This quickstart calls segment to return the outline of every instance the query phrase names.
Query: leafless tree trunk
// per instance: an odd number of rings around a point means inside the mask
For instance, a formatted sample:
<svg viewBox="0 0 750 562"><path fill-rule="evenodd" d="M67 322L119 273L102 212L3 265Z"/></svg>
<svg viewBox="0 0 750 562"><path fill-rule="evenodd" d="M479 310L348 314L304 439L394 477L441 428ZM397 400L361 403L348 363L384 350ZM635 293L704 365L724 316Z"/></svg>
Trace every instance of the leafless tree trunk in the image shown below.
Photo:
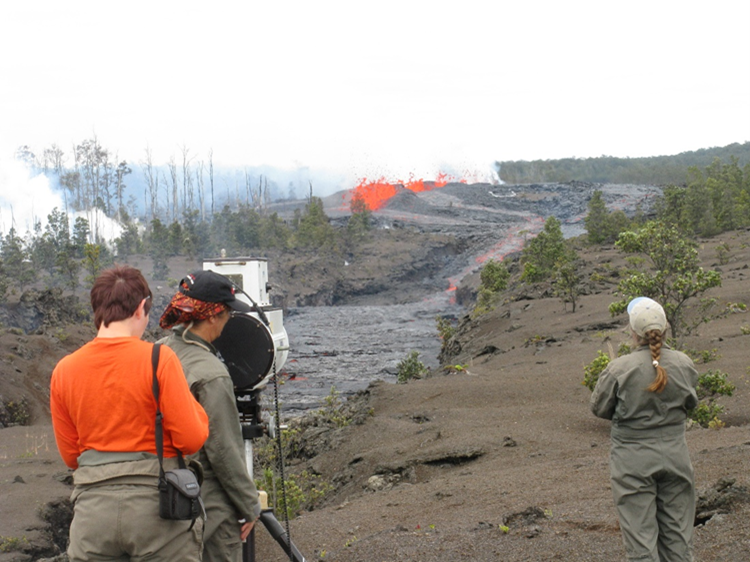
<svg viewBox="0 0 750 562"><path fill-rule="evenodd" d="M112 172L109 160L109 152L98 144L98 140L95 135L92 139L88 139L75 147L75 158L77 170L81 174L84 202L84 208L88 210L90 219L89 223L92 228L92 238L95 242L99 240L99 215L95 209L100 209L109 215L111 200L110 188L112 184Z"/></svg>
<svg viewBox="0 0 750 562"><path fill-rule="evenodd" d="M123 194L125 186L124 177L132 172L131 168L126 164L128 163L124 160L118 164L116 171L116 186L117 208L116 216L119 223L122 219L122 210L124 209L123 200Z"/></svg>
<svg viewBox="0 0 750 562"><path fill-rule="evenodd" d="M144 215L147 216L147 212L150 207L151 221L155 218L157 214L158 188L159 186L158 172L154 169L151 149L147 147L145 151L146 159L142 164L143 171L146 181L146 189L144 189Z"/></svg>
<svg viewBox="0 0 750 562"><path fill-rule="evenodd" d="M179 205L178 196L177 167L173 155L169 160L168 166L170 177L169 179L171 187L172 197L172 222L176 221L179 214L178 206Z"/></svg>
<svg viewBox="0 0 750 562"><path fill-rule="evenodd" d="M251 179L246 168L244 171L245 183L245 205L250 206L252 188L251 185ZM254 195L252 196L253 204L255 199Z"/></svg>
<svg viewBox="0 0 750 562"><path fill-rule="evenodd" d="M192 189L192 178L190 168L190 163L194 157L188 157L189 149L183 145L182 150L182 163L183 185L183 213L189 212L194 207L194 195Z"/></svg>
<svg viewBox="0 0 750 562"><path fill-rule="evenodd" d="M211 214L212 220L215 213L214 185L214 178L213 155L213 151L214 150L210 149L209 154L209 177L211 193Z"/></svg>
<svg viewBox="0 0 750 562"><path fill-rule="evenodd" d="M43 169L45 173L52 171L56 173L60 177L63 173L63 164L64 154L61 148L55 144L52 144L49 148L45 148L43 152Z"/></svg>
<svg viewBox="0 0 750 562"><path fill-rule="evenodd" d="M201 221L205 221L205 212L204 189L204 178L203 180L204 165L203 161L199 161L197 164L195 173L198 192L199 202Z"/></svg>

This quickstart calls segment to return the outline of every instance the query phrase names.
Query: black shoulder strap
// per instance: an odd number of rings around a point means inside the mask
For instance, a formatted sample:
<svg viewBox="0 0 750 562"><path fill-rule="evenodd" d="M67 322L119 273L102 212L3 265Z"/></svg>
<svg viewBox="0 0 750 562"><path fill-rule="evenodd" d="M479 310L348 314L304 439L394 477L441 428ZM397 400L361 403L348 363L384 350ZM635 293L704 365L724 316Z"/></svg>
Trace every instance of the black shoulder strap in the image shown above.
<svg viewBox="0 0 750 562"><path fill-rule="evenodd" d="M164 479L163 460L163 415L160 410L159 405L159 385L157 375L161 344L156 343L153 347L152 354L152 364L153 392L156 402L155 440L160 469L160 479ZM177 454L180 468L185 468L186 466L181 452L178 449Z"/></svg>
<svg viewBox="0 0 750 562"><path fill-rule="evenodd" d="M160 469L160 480L164 478L163 461L163 431L162 422L163 416L159 407L159 385L157 375L160 351L160 344L156 343L153 347L152 352L152 369L153 385L152 383L153 392L156 402L155 440Z"/></svg>

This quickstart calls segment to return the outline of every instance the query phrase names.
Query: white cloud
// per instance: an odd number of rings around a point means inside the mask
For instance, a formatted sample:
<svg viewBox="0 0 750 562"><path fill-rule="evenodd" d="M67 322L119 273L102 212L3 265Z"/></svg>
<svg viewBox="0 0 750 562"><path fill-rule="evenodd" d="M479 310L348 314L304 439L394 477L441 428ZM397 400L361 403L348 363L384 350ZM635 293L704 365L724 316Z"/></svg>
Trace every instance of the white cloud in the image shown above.
<svg viewBox="0 0 750 562"><path fill-rule="evenodd" d="M632 157L668 154L750 140L750 74L746 70L750 39L745 27L750 18L750 4L743 0L717 0L711 7L668 0L657 2L606 3L588 0L517 2L466 1L459 4L387 0L371 4L326 0L319 2L130 2L126 8L96 1L33 0L0 5L0 150L28 143L38 149L55 142L65 149L95 133L105 147L136 163L149 145L157 162L164 162L184 145L205 159L212 148L217 165L263 165L333 170L354 177L371 176L382 170L395 177L434 174L437 166L463 167L466 161L483 168L496 160L599 156L603 154Z"/></svg>

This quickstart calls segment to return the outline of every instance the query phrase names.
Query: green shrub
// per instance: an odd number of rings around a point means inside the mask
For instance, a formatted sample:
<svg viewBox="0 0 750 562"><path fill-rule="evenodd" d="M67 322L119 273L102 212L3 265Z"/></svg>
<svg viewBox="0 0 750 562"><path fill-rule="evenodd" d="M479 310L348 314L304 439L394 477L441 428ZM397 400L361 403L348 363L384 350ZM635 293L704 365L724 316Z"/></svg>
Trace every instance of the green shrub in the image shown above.
<svg viewBox="0 0 750 562"><path fill-rule="evenodd" d="M338 391L332 386L329 394L324 398L324 406L316 412L318 416L325 421L340 428L350 424L352 417L351 412L344 411L344 403Z"/></svg>
<svg viewBox="0 0 750 562"><path fill-rule="evenodd" d="M280 518L292 519L302 510L311 508L329 492L333 489L331 485L321 480L320 476L304 471L297 475L287 476L284 481L284 491L282 495L281 479L270 469L264 469L262 479L255 479L256 487L267 492L269 504Z"/></svg>
<svg viewBox="0 0 750 562"><path fill-rule="evenodd" d="M436 316L436 322L438 334L442 342L442 348L445 348L446 343L455 335L456 329L453 325L450 320L440 316Z"/></svg>
<svg viewBox="0 0 750 562"><path fill-rule="evenodd" d="M719 418L719 415L723 413L724 407L715 402L718 396L732 396L736 386L728 380L728 374L717 370L710 370L700 376L696 390L700 402L698 406L689 413L689 417L695 422L705 428L712 427L719 428L724 425Z"/></svg>
<svg viewBox="0 0 750 562"><path fill-rule="evenodd" d="M730 246L726 241L716 246L716 254L720 264L725 266L729 261L729 256Z"/></svg>
<svg viewBox="0 0 750 562"><path fill-rule="evenodd" d="M510 275L504 263L495 261L490 259L483 267L480 273L480 285L478 289L477 302L474 310L474 314L482 314L493 309L498 299L498 295L504 291L507 287Z"/></svg>
<svg viewBox="0 0 750 562"><path fill-rule="evenodd" d="M631 352L631 347L628 343L624 342L623 341L618 348L617 355L619 357L630 354Z"/></svg>
<svg viewBox="0 0 750 562"><path fill-rule="evenodd" d="M531 283L550 280L556 267L576 259L577 255L574 249L570 248L566 242L562 233L560 221L553 216L546 220L543 230L534 238L527 243L523 250L521 260L524 265L521 280Z"/></svg>
<svg viewBox="0 0 750 562"><path fill-rule="evenodd" d="M481 287L485 288L494 293L504 291L507 287L507 283L510 275L504 263L495 261L494 259L489 259L481 270L480 275Z"/></svg>
<svg viewBox="0 0 750 562"><path fill-rule="evenodd" d="M3 425L20 425L22 426L29 425L31 420L31 413L29 409L28 400L24 397L19 400L14 400L6 401L4 404L5 415L2 415L0 421L0 428Z"/></svg>
<svg viewBox="0 0 750 562"><path fill-rule="evenodd" d="M411 351L411 353L404 359L399 362L397 366L397 383L404 384L410 380L423 378L428 372L427 368L419 359L419 351Z"/></svg>
<svg viewBox="0 0 750 562"><path fill-rule="evenodd" d="M732 396L736 386L732 383L728 381L728 374L718 370L710 370L699 377L697 391L699 399L712 398L721 395L728 396Z"/></svg>
<svg viewBox="0 0 750 562"><path fill-rule="evenodd" d="M593 392L600 375L608 365L610 361L610 356L600 350L599 350L596 358L589 364L584 367L584 378L582 384L588 388L589 390Z"/></svg>
<svg viewBox="0 0 750 562"><path fill-rule="evenodd" d="M695 409L690 412L690 418L693 422L698 423L701 427L708 428L712 423L717 426L717 421L719 421L719 416L724 410L723 406L714 403L710 404L704 403L700 403Z"/></svg>
<svg viewBox="0 0 750 562"><path fill-rule="evenodd" d="M699 364L705 364L720 358L717 348L714 348L710 350L704 350L693 352L689 354L694 361Z"/></svg>
<svg viewBox="0 0 750 562"><path fill-rule="evenodd" d="M0 552L6 552L21 551L29 545L29 541L25 536L21 537L12 537L0 536Z"/></svg>

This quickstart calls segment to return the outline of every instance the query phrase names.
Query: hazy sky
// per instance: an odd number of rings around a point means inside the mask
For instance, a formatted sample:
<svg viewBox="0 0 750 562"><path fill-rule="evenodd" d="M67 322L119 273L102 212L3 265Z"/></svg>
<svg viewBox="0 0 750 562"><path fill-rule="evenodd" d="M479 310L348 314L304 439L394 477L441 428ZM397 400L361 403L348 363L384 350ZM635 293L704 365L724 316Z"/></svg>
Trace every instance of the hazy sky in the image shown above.
<svg viewBox="0 0 750 562"><path fill-rule="evenodd" d="M215 164L260 165L335 171L354 178L384 176L388 179L428 178L440 170L461 175L485 175L495 160L602 156L636 157L670 154L750 140L750 4L747 0L681 1L434 1L176 1L27 0L0 3L0 160L24 143L38 151L55 142L69 153L71 146L95 134L104 147L136 164L149 146L157 163L186 149L204 161L212 148Z"/></svg>

